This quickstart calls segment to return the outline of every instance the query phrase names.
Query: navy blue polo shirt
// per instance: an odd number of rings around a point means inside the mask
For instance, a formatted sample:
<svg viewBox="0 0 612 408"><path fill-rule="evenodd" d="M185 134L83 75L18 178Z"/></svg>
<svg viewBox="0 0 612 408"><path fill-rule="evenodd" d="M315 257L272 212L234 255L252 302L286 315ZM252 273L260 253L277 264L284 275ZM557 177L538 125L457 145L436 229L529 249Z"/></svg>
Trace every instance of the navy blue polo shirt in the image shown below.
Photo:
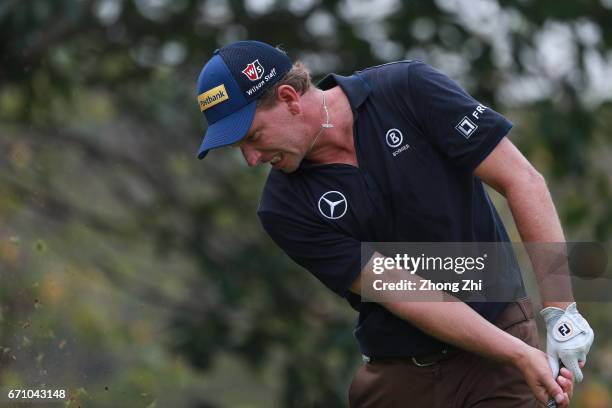
<svg viewBox="0 0 612 408"><path fill-rule="evenodd" d="M446 345L392 314L377 303L361 302L359 297L348 289L361 270L361 242L498 242L509 241L506 231L480 180L472 172L511 129L512 124L497 112L479 103L448 77L424 63L417 61L402 61L370 68L346 77L330 74L318 86L325 90L339 85L347 96L354 116L353 134L358 167L345 164L314 165L305 160L295 172L288 174L272 168L264 188L258 214L264 228L274 241L296 262L308 270L327 287L346 299L360 313L355 333L363 354L379 357L396 357L420 355L440 351ZM471 303L471 307L491 322L502 311L505 303ZM515 284L523 286L519 272Z"/></svg>

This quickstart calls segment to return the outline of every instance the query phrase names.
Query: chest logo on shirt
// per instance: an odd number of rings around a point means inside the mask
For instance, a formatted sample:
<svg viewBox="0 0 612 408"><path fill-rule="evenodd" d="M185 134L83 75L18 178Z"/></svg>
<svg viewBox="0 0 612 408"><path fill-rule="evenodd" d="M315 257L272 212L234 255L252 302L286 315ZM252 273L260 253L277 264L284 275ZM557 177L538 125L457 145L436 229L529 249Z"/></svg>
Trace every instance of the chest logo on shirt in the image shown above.
<svg viewBox="0 0 612 408"><path fill-rule="evenodd" d="M401 145L403 141L403 136L400 130L395 128L392 128L387 131L386 136L386 142L390 148L395 148Z"/></svg>
<svg viewBox="0 0 612 408"><path fill-rule="evenodd" d="M346 198L343 194L338 191L328 191L321 196L318 202L318 208L320 212L325 218L330 219L338 219L345 215L347 211L348 207L348 203Z"/></svg>
<svg viewBox="0 0 612 408"><path fill-rule="evenodd" d="M398 146L402 145L403 141L403 134L399 129L395 128L390 128L387 132L385 137L387 145L393 149L397 148ZM392 155L395 157L399 154L409 149L410 145L406 143L401 147L393 151Z"/></svg>

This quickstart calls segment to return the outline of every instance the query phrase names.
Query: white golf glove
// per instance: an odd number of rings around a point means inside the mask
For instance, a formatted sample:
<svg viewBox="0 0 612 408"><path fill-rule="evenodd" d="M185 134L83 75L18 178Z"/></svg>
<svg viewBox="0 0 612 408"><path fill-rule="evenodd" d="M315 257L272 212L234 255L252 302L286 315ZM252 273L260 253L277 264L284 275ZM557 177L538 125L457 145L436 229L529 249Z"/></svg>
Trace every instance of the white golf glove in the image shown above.
<svg viewBox="0 0 612 408"><path fill-rule="evenodd" d="M547 331L547 351L549 363L551 367L554 379L558 376L560 365L559 360L572 372L576 382L581 382L584 377L577 361L586 361L586 356L589 351L594 339L594 333L588 323L581 315L577 309L575 301L564 310L556 307L548 307L543 309L540 313L543 317L546 323Z"/></svg>

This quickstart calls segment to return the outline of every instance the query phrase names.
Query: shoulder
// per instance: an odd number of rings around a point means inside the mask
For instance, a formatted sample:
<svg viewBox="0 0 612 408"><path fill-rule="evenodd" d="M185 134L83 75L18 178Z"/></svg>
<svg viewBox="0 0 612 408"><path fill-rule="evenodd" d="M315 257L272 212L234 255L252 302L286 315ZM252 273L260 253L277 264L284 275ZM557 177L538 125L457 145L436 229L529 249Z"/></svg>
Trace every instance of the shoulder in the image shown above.
<svg viewBox="0 0 612 408"><path fill-rule="evenodd" d="M389 100L390 103L397 103L397 99L404 101L414 99L413 95L417 95L437 87L442 86L447 87L446 83L450 80L442 73L431 66L419 60L402 60L371 67L356 72L372 89L372 94L379 103L381 100Z"/></svg>
<svg viewBox="0 0 612 408"><path fill-rule="evenodd" d="M282 212L286 208L292 206L290 204L298 198L294 196L295 192L291 185L296 183L291 181L291 175L287 175L278 170L271 169L264 186L261 197L258 213L265 212Z"/></svg>
<svg viewBox="0 0 612 408"><path fill-rule="evenodd" d="M381 73L400 73L404 72L409 69L416 64L423 63L417 60L399 60L401 61L396 61L369 67L357 72L357 74L362 75L373 75Z"/></svg>
<svg viewBox="0 0 612 408"><path fill-rule="evenodd" d="M379 81L405 79L411 76L427 75L438 71L429 65L419 60L401 60L370 67L357 72L355 73L368 81Z"/></svg>
<svg viewBox="0 0 612 408"><path fill-rule="evenodd" d="M263 189L259 206L257 213L262 223L271 222L277 220L294 220L303 224L313 223L312 210L308 198L310 194L308 190L307 183L303 180L304 176L299 169L296 173L287 174L277 169L271 169Z"/></svg>

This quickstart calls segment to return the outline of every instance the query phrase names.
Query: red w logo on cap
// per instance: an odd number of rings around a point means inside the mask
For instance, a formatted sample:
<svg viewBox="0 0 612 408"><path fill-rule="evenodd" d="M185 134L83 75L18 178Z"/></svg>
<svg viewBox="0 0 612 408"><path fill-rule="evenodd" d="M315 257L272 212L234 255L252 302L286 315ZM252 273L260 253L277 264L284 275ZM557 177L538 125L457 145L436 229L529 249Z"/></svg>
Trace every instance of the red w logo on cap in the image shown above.
<svg viewBox="0 0 612 408"><path fill-rule="evenodd" d="M258 59L248 64L245 69L242 70L242 73L246 75L249 79L249 80L254 81L259 80L263 76L264 70L263 66L260 64Z"/></svg>

